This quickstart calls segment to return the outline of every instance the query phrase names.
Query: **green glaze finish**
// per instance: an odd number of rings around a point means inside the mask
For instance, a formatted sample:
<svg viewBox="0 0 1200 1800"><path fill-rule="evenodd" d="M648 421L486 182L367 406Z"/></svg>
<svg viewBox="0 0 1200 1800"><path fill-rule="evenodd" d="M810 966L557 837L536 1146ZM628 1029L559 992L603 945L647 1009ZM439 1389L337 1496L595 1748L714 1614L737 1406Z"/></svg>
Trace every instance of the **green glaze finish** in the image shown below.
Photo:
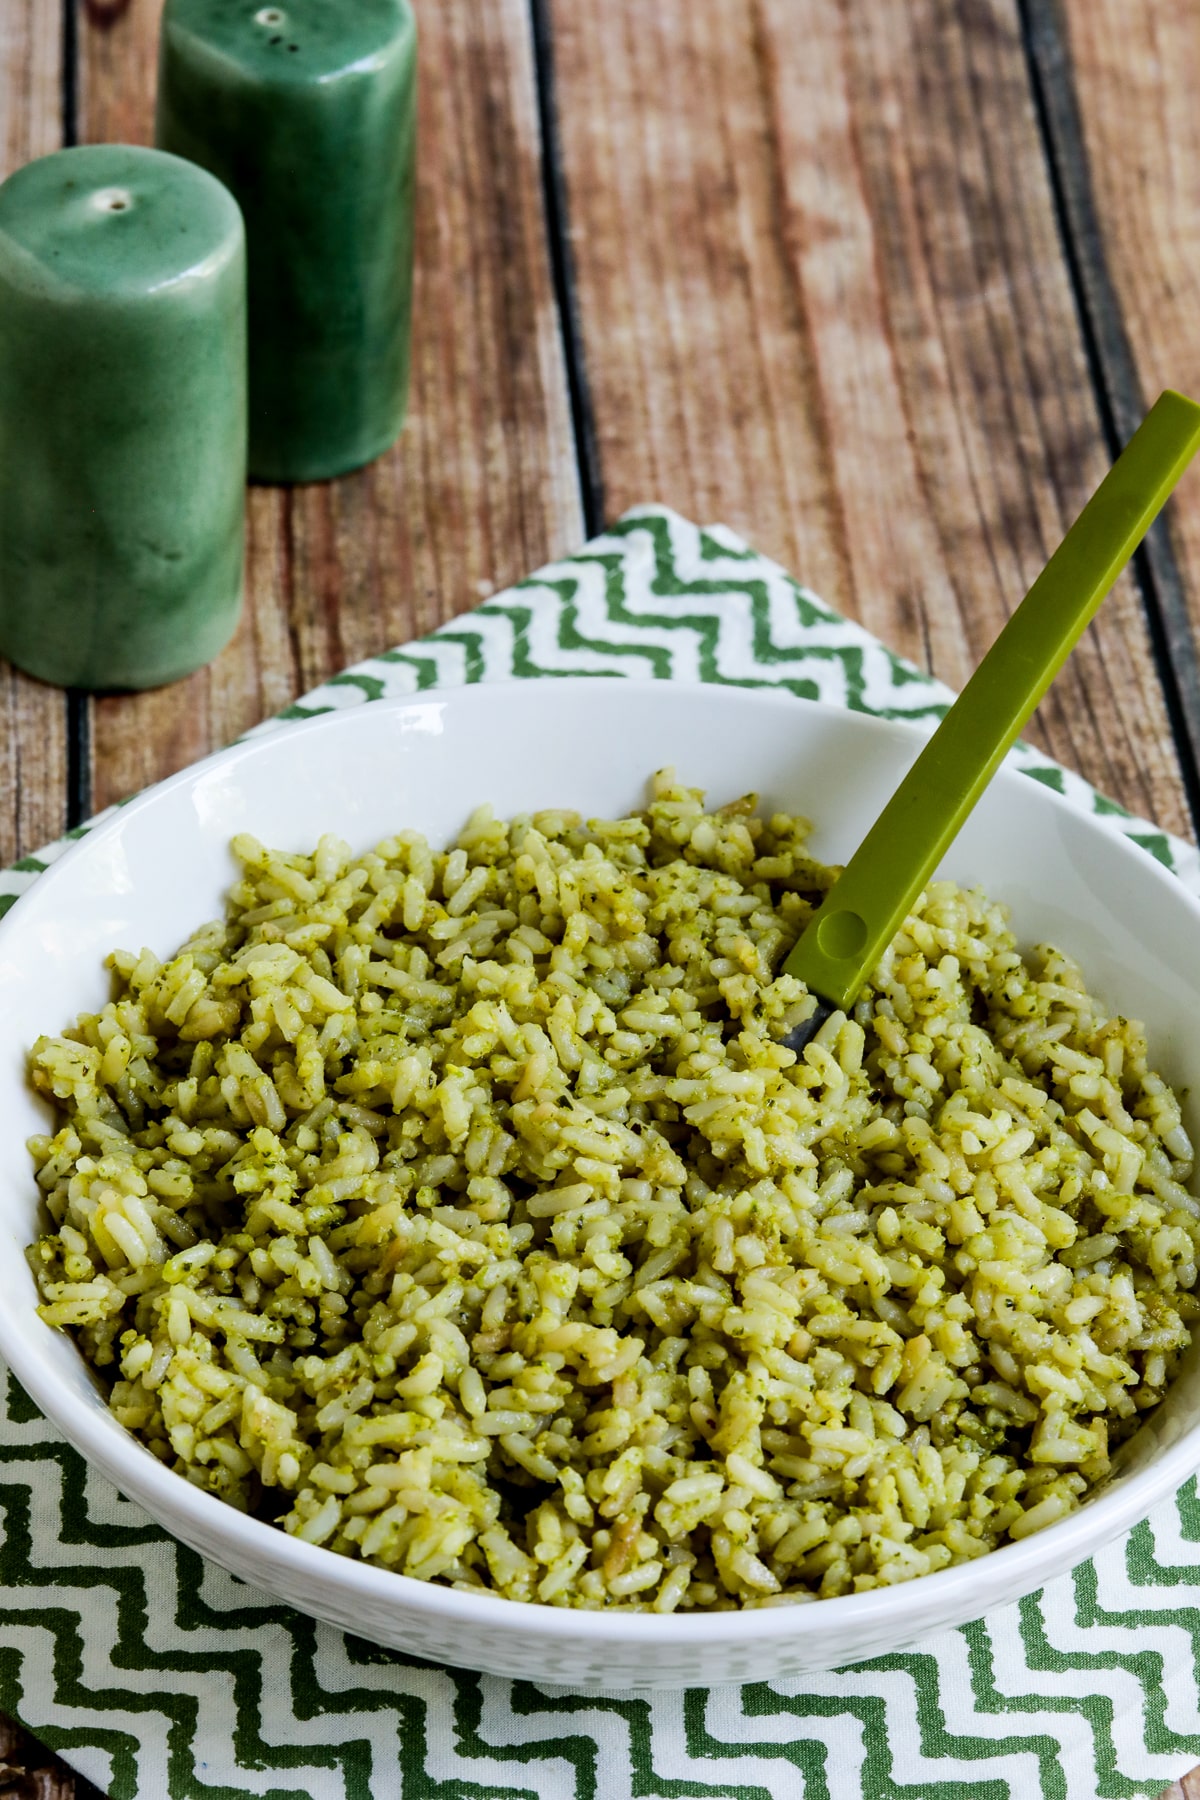
<svg viewBox="0 0 1200 1800"><path fill-rule="evenodd" d="M205 166L230 188L245 214L249 253L250 473L267 481L302 481L329 477L371 461L394 441L403 423L407 398L412 287L417 29L407 0L281 0L277 7L248 0L167 0L162 23L157 128L159 146Z"/></svg>
<svg viewBox="0 0 1200 1800"><path fill-rule="evenodd" d="M230 194L200 169L156 151L125 146L90 146L62 151L25 166L0 186L0 650L21 668L50 682L90 689L145 688L177 679L213 658L235 629L241 606L246 454L245 233Z"/></svg>
<svg viewBox="0 0 1200 1800"><path fill-rule="evenodd" d="M1169 390L1159 398L1023 600L799 938L783 967L826 1002L843 1009L851 1005L916 899L1200 445L1200 405Z"/></svg>

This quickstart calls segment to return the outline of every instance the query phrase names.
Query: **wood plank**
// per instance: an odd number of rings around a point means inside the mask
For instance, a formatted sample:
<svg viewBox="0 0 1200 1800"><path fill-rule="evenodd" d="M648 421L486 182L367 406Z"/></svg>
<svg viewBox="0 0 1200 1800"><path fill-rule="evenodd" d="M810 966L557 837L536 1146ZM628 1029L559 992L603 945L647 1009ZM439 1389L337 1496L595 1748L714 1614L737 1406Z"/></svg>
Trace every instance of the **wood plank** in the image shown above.
<svg viewBox="0 0 1200 1800"><path fill-rule="evenodd" d="M1166 385L1200 394L1200 350L1193 325L1200 294L1200 200L1192 175L1200 137L1193 96L1200 73L1200 18L1185 0L1056 0L1031 15L1031 47L1042 82L1067 217L1077 242L1081 289L1117 428L1124 436L1147 401ZM1151 565L1181 709L1198 761L1200 753L1200 519L1192 487L1192 503L1173 508L1170 531L1154 543Z"/></svg>
<svg viewBox="0 0 1200 1800"><path fill-rule="evenodd" d="M523 0L417 0L421 66L417 273L412 398L409 422L397 448L370 468L334 483L283 491L256 487L250 497L247 609L235 641L211 667L183 683L148 695L105 698L94 705L92 738L95 805L124 796L226 742L345 664L413 636L476 604L480 597L580 542L582 527L566 384L546 246L529 22ZM125 7L91 1L81 15L81 134L88 139L150 140L159 0L133 0Z"/></svg>
<svg viewBox="0 0 1200 1800"><path fill-rule="evenodd" d="M1057 22L1078 107L1099 242L1090 248L1104 256L1103 270L1083 269L1084 282L1105 279L1118 308L1135 370L1147 393L1166 383L1200 390L1200 347L1193 325L1200 299L1200 194L1193 179L1200 139L1194 89L1200 76L1200 15L1188 0L1057 0L1049 15ZM1189 546L1200 520L1179 520Z"/></svg>
<svg viewBox="0 0 1200 1800"><path fill-rule="evenodd" d="M1187 1775L1178 1783L1171 1786L1162 1796L1160 1800L1200 1800L1200 1769L1196 1769Z"/></svg>
<svg viewBox="0 0 1200 1800"><path fill-rule="evenodd" d="M698 518L723 518L907 655L959 686L1096 482L1108 460L1059 234L1014 0L917 0L905 7L773 0L740 10L714 0L555 0L552 12L563 155L583 334L608 510L657 497ZM1136 586L1124 579L1042 709L1031 736L1126 804L1181 832L1190 829L1181 776Z"/></svg>
<svg viewBox="0 0 1200 1800"><path fill-rule="evenodd" d="M102 1800L92 1784L75 1775L59 1760L27 1734L0 1715L0 1794L12 1800L94 1800Z"/></svg>
<svg viewBox="0 0 1200 1800"><path fill-rule="evenodd" d="M0 867L60 834L66 823L67 782L66 701L59 691L29 679L0 659ZM60 148L63 138L61 9L42 0L6 0L0 11L0 178L32 159Z"/></svg>

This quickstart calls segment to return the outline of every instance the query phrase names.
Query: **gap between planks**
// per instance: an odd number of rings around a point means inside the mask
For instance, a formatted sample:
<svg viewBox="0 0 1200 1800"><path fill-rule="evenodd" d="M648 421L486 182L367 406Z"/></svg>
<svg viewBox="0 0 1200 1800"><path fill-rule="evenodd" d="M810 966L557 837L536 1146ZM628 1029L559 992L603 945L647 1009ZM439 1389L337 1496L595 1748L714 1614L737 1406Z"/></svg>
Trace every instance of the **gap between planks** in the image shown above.
<svg viewBox="0 0 1200 1800"><path fill-rule="evenodd" d="M535 65L541 145L542 186L548 251L553 277L565 368L570 395L575 457L578 472L584 528L589 538L599 533L606 523L603 484L594 412L584 350L573 252L570 237L567 191L562 161L552 30L549 0L529 0L531 37Z"/></svg>
<svg viewBox="0 0 1200 1800"><path fill-rule="evenodd" d="M61 693L0 662L0 866L15 860L61 832L67 820L67 706ZM59 0L0 0L0 178L26 162L60 147L62 140L62 21Z"/></svg>
<svg viewBox="0 0 1200 1800"><path fill-rule="evenodd" d="M1143 389L1105 249L1067 42L1067 27L1060 0L1019 0L1025 47L1064 248L1099 411L1111 457L1115 459L1143 417L1150 397ZM1170 525L1177 509L1173 504L1151 529L1132 563L1146 610L1152 645L1177 747L1194 827L1200 828L1200 668L1185 587Z"/></svg>
<svg viewBox="0 0 1200 1800"><path fill-rule="evenodd" d="M66 825L71 829L84 822L92 813L91 710L88 694L72 688L65 695L66 717ZM62 0L62 54L61 87L62 143L65 148L78 144L79 39L76 0Z"/></svg>
<svg viewBox="0 0 1200 1800"><path fill-rule="evenodd" d="M544 0L550 16L575 289L608 511L656 498L699 520L723 519L896 649L960 687L1109 464L1063 251L1015 0L916 0L908 7L806 5L801 29L794 0L762 0L735 10L717 0L661 0L649 14L636 0ZM1140 594L1126 574L1040 710L1028 735L1133 810L1185 835L1192 829L1186 789Z"/></svg>
<svg viewBox="0 0 1200 1800"><path fill-rule="evenodd" d="M527 0L415 0L421 41L416 270L411 412L399 444L378 462L337 482L285 490L253 486L249 503L247 605L237 636L212 666L173 688L142 695L97 698L91 705L93 800L101 808L219 747L348 664L424 633L580 544L584 529L568 381L545 224L537 87ZM136 0L128 9L80 12L80 140L150 141L160 0Z"/></svg>

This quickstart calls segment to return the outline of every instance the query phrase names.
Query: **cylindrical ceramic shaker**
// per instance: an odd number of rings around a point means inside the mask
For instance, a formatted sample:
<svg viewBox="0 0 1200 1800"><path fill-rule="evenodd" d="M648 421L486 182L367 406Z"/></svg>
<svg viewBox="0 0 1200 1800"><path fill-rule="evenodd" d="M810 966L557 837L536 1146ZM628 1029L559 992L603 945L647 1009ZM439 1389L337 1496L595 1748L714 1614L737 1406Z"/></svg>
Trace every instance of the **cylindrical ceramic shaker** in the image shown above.
<svg viewBox="0 0 1200 1800"><path fill-rule="evenodd" d="M52 683L95 690L151 687L183 677L215 656L235 629L241 607L246 463L246 280L243 225L235 201L216 180L190 163L148 149L109 145L68 149L32 162L0 185L0 651L24 670Z"/></svg>
<svg viewBox="0 0 1200 1800"><path fill-rule="evenodd" d="M392 443L402 427L407 399L412 284L417 30L408 0L283 0L265 6L250 0L167 0L162 22L157 127L159 146L203 165L231 188L246 218L249 265L251 475L270 482L329 478L372 460Z"/></svg>

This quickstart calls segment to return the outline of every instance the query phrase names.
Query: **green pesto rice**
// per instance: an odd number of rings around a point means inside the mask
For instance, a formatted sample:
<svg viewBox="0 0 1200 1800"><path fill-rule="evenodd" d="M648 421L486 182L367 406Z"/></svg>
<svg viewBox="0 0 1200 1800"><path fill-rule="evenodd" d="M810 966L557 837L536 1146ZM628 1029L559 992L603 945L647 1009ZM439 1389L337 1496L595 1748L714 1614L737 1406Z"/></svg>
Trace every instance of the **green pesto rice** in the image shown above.
<svg viewBox="0 0 1200 1800"><path fill-rule="evenodd" d="M778 1040L814 1006L803 985L775 970L837 872L812 860L804 819L756 816L753 796L714 812L664 771L643 814L589 824L558 810L501 821L482 807L447 853L404 831L364 856L326 836L311 856L276 853L243 836L226 922L206 925L171 959L115 952L113 1001L32 1051L32 1080L58 1112L56 1134L31 1141L49 1227L30 1251L47 1322L71 1329L124 1425L183 1478L307 1541L419 1578L562 1606L709 1609L846 1594L957 1564L1060 1519L1109 1471L1111 1451L1161 1398L1195 1316L1200 1207L1186 1189L1193 1158L1176 1097L1149 1065L1141 1028L1105 1014L1069 957L1044 945L1023 961L999 904L945 882L929 886L849 1018L836 1014L798 1059Z"/></svg>

